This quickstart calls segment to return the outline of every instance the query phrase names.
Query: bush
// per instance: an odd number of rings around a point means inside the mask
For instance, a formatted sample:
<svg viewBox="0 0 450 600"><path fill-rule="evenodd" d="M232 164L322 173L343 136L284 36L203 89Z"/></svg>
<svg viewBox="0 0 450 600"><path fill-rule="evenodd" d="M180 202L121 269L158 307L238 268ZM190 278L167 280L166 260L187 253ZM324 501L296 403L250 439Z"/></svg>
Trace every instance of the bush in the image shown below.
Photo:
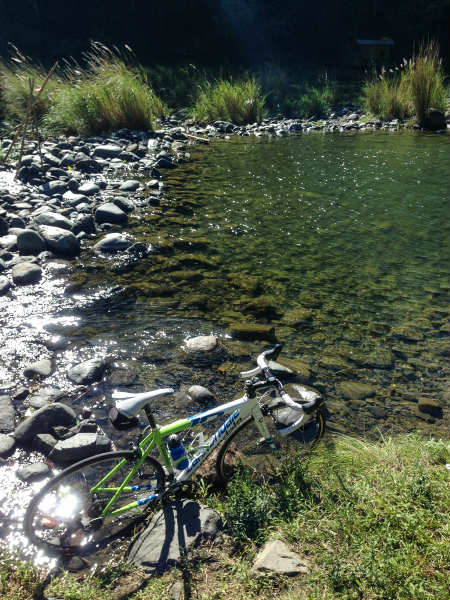
<svg viewBox="0 0 450 600"><path fill-rule="evenodd" d="M411 114L407 99L407 91L400 77L392 78L388 78L383 72L380 76L376 76L370 81L366 81L363 86L362 95L362 102L365 110L385 120L390 120L395 118L402 119L407 118Z"/></svg>
<svg viewBox="0 0 450 600"><path fill-rule="evenodd" d="M67 134L72 133L84 135L90 135L121 128L151 130L153 126L153 118L168 115L168 109L148 85L142 73L136 73L119 54L99 44L93 44L93 48L85 57L87 66L83 69L69 66L66 72L67 80L64 85L59 86L51 96L51 105L43 121L50 130Z"/></svg>
<svg viewBox="0 0 450 600"><path fill-rule="evenodd" d="M226 120L238 125L256 122L260 122L265 115L265 99L262 94L260 86L254 78L234 83L226 80L220 80L214 83L207 82L201 86L200 92L193 108L192 115L195 121L205 122L219 120Z"/></svg>
<svg viewBox="0 0 450 600"><path fill-rule="evenodd" d="M335 83L329 81L326 73L319 81L318 86L307 86L305 93L301 95L299 102L299 108L300 116L307 117L315 116L317 117L326 116L337 101L337 88Z"/></svg>

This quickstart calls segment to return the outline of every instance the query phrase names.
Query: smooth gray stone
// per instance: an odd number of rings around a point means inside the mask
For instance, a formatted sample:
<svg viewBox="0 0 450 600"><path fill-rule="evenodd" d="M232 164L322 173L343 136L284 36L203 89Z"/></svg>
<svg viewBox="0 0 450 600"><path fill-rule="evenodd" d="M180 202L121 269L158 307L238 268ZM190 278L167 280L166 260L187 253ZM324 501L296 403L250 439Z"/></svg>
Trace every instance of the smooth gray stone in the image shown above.
<svg viewBox="0 0 450 600"><path fill-rule="evenodd" d="M111 144L108 144L95 147L93 152L93 156L97 156L101 158L113 158L118 156L122 152L122 148L119 146Z"/></svg>
<svg viewBox="0 0 450 600"><path fill-rule="evenodd" d="M160 574L179 563L181 558L190 549L207 539L211 540L217 535L221 526L220 517L215 511L192 500L176 500L170 504L164 504L162 509L153 516L147 528L135 538L130 548L127 560L141 568L149 574Z"/></svg>
<svg viewBox="0 0 450 600"><path fill-rule="evenodd" d="M17 235L17 244L19 251L24 254L38 254L45 250L45 243L42 237L38 233L33 230L29 229L25 229Z"/></svg>
<svg viewBox="0 0 450 600"><path fill-rule="evenodd" d="M105 223L122 224L126 224L128 219L127 214L121 209L113 203L111 202L100 205L95 212L95 219L97 223Z"/></svg>
<svg viewBox="0 0 450 600"><path fill-rule="evenodd" d="M53 367L51 359L43 359L30 365L24 369L23 373L25 377L30 378L35 376L39 376L40 378L44 378L50 375L52 371Z"/></svg>
<svg viewBox="0 0 450 600"><path fill-rule="evenodd" d="M49 458L57 463L64 464L70 464L91 456L108 451L111 447L111 441L104 434L90 433L78 433L64 440L58 441L50 453Z"/></svg>
<svg viewBox="0 0 450 600"><path fill-rule="evenodd" d="M74 193L70 191L68 191L63 195L63 199L65 203L72 207L76 207L78 205L82 203L88 203L89 201L87 196L79 193Z"/></svg>
<svg viewBox="0 0 450 600"><path fill-rule="evenodd" d="M202 402L208 401L213 399L214 395L206 388L202 386L198 385L193 385L188 389L188 393L191 398L195 401Z"/></svg>
<svg viewBox="0 0 450 600"><path fill-rule="evenodd" d="M15 235L9 234L4 236L0 237L0 248L2 248L8 250L12 250L17 244L17 236Z"/></svg>
<svg viewBox="0 0 450 600"><path fill-rule="evenodd" d="M117 233L109 233L103 238L93 246L96 252L104 252L109 253L121 251L126 249L131 246L132 243L129 239L125 234Z"/></svg>
<svg viewBox="0 0 450 600"><path fill-rule="evenodd" d="M95 221L91 214L78 214L74 221L74 224L72 232L77 236L80 232L91 233L95 233L96 230Z"/></svg>
<svg viewBox="0 0 450 600"><path fill-rule="evenodd" d="M14 430L15 424L15 410L12 402L10 396L6 395L0 395L0 433L8 433Z"/></svg>
<svg viewBox="0 0 450 600"><path fill-rule="evenodd" d="M33 448L47 456L53 449L57 442L56 438L50 434L37 434L33 441Z"/></svg>
<svg viewBox="0 0 450 600"><path fill-rule="evenodd" d="M72 224L70 220L64 216L56 212L52 212L48 211L40 214L34 218L35 223L39 225L45 225L59 228L67 230L72 230Z"/></svg>
<svg viewBox="0 0 450 600"><path fill-rule="evenodd" d="M309 569L305 561L300 559L300 557L289 549L287 545L281 540L269 540L258 554L250 571L251 576L267 573L273 573L281 575L292 576L309 573Z"/></svg>
<svg viewBox="0 0 450 600"><path fill-rule="evenodd" d="M102 379L108 365L108 361L101 359L90 359L71 367L68 372L68 377L77 384L89 384Z"/></svg>
<svg viewBox="0 0 450 600"><path fill-rule="evenodd" d="M31 416L27 418L18 425L14 432L14 436L17 441L23 443L31 441L36 434L43 433L49 433L54 426L63 426L70 427L76 425L76 414L70 407L64 404L55 402L35 411Z"/></svg>
<svg viewBox="0 0 450 600"><path fill-rule="evenodd" d="M183 346L184 351L188 353L193 353L200 352L205 353L213 351L217 347L218 341L217 336L196 336L198 337L191 338L186 341Z"/></svg>
<svg viewBox="0 0 450 600"><path fill-rule="evenodd" d="M87 196L91 196L99 192L100 190L100 186L94 183L88 182L86 182L79 186L78 191L79 194L83 194Z"/></svg>
<svg viewBox="0 0 450 600"><path fill-rule="evenodd" d="M0 276L0 296L6 294L9 290L11 286L11 284L8 278L4 276Z"/></svg>
<svg viewBox="0 0 450 600"><path fill-rule="evenodd" d="M139 188L140 182L135 180L127 180L120 184L119 189L119 190L132 192L133 191L137 190Z"/></svg>
<svg viewBox="0 0 450 600"><path fill-rule="evenodd" d="M37 283L40 279L42 274L42 269L37 265L33 263L29 262L21 262L13 266L12 271L12 276L13 282L17 285L25 285Z"/></svg>
<svg viewBox="0 0 450 600"><path fill-rule="evenodd" d="M17 477L23 481L26 482L38 481L50 476L51 472L49 466L45 463L32 463L23 466L18 469L16 473Z"/></svg>
<svg viewBox="0 0 450 600"><path fill-rule="evenodd" d="M39 228L39 232L45 241L49 249L59 254L63 254L69 256L75 256L79 254L80 250L80 242L73 233L63 229L51 226L41 225Z"/></svg>
<svg viewBox="0 0 450 600"><path fill-rule="evenodd" d="M43 407L52 402L58 401L65 396L64 392L58 389L49 387L50 388L41 388L27 398L28 405L34 408L38 409Z"/></svg>
<svg viewBox="0 0 450 600"><path fill-rule="evenodd" d="M126 198L118 196L114 198L113 197L112 201L115 205L119 207L123 212L129 213L133 211L134 209L134 204L132 201L127 198Z"/></svg>
<svg viewBox="0 0 450 600"><path fill-rule="evenodd" d="M52 196L56 194L62 194L66 192L68 188L67 183L62 181L57 180L55 181L51 181L40 186L39 191L49 196Z"/></svg>
<svg viewBox="0 0 450 600"><path fill-rule="evenodd" d="M9 435L3 434L5 433L0 433L0 457L4 458L11 454L15 446L15 441L13 437Z"/></svg>

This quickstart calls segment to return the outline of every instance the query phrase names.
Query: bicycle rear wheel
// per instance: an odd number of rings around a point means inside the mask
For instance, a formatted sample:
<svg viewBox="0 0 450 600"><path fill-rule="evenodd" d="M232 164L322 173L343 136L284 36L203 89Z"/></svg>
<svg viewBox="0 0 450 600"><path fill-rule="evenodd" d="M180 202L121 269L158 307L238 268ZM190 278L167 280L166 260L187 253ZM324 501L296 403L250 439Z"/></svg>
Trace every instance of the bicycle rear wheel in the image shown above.
<svg viewBox="0 0 450 600"><path fill-rule="evenodd" d="M238 468L244 468L252 474L256 479L267 478L273 475L279 463L278 459L272 448L260 434L253 417L249 417L241 424L221 447L217 456L216 464L217 476L219 483L227 483L233 476ZM281 411L266 409L267 414L264 419L272 438L279 452L282 456L292 450L301 450L306 454L315 443L323 436L325 428L325 420L321 409L317 410L304 425L289 435L281 436L278 429L285 427L287 423L277 420Z"/></svg>
<svg viewBox="0 0 450 600"><path fill-rule="evenodd" d="M127 531L136 519L142 518L142 513L137 508L134 513L128 512L118 515L97 519L111 497L111 493L91 494L91 488L112 470L118 468L113 476L105 482L104 487L116 488L121 484L136 462L135 454L129 450L102 454L79 462L69 467L45 484L31 502L25 514L24 529L27 536L34 545L44 548L49 554L83 554L98 550ZM128 486L136 488L122 492L112 508L117 509L139 499L149 497L162 491L165 484L165 474L161 465L154 458L148 457Z"/></svg>

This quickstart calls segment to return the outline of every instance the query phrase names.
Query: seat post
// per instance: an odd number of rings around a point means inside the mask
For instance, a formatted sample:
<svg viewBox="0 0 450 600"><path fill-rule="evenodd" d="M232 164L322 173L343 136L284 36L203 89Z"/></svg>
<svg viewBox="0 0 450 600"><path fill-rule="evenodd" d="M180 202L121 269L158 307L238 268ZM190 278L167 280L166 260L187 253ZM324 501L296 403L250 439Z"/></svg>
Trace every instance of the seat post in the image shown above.
<svg viewBox="0 0 450 600"><path fill-rule="evenodd" d="M156 423L153 415L151 410L148 405L146 405L144 406L144 410L150 425L151 429L155 429L156 427Z"/></svg>

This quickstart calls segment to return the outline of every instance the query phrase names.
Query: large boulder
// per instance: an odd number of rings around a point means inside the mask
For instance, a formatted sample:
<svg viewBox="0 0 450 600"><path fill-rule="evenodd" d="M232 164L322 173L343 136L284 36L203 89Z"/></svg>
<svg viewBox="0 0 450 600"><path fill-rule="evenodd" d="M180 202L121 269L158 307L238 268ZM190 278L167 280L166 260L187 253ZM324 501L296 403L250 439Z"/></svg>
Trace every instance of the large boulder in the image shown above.
<svg viewBox="0 0 450 600"><path fill-rule="evenodd" d="M107 452L111 447L111 441L104 434L90 433L79 433L66 439L58 441L50 452L49 457L51 460L59 464L70 464L97 454Z"/></svg>
<svg viewBox="0 0 450 600"><path fill-rule="evenodd" d="M192 500L179 500L169 504L165 504L152 518L147 528L138 535L133 542L128 554L128 561L140 567L149 574L162 573L171 567L179 564L189 549L199 545L203 540L212 539L217 535L221 525L220 518L215 511Z"/></svg>
<svg viewBox="0 0 450 600"><path fill-rule="evenodd" d="M90 359L74 366L69 369L68 376L71 380L78 384L84 385L93 383L93 382L101 380L108 366L108 361L101 359Z"/></svg>
<svg viewBox="0 0 450 600"><path fill-rule="evenodd" d="M97 223L105 223L122 224L126 224L128 219L127 214L120 208L116 204L109 202L99 206L95 212L95 219Z"/></svg>
<svg viewBox="0 0 450 600"><path fill-rule="evenodd" d="M43 239L36 231L29 229L25 229L17 235L17 245L20 253L26 255L31 255L38 254L45 250L46 245Z"/></svg>
<svg viewBox="0 0 450 600"><path fill-rule="evenodd" d="M36 283L40 280L42 273L42 269L37 265L33 263L24 261L13 266L12 270L12 274L13 282L17 285L27 285Z"/></svg>
<svg viewBox="0 0 450 600"><path fill-rule="evenodd" d="M58 254L62 254L68 256L77 256L80 252L80 243L77 237L73 233L61 228L43 225L39 227L39 232L50 250Z"/></svg>
<svg viewBox="0 0 450 600"><path fill-rule="evenodd" d="M73 427L76 423L76 414L70 407L64 404L55 402L35 411L31 416L27 418L18 425L14 432L14 438L20 443L26 443L32 441L35 436L40 433L47 433L51 432L52 428L56 426Z"/></svg>
<svg viewBox="0 0 450 600"><path fill-rule="evenodd" d="M45 212L35 216L34 221L39 225L46 225L63 229L70 230L72 229L72 224L70 220L62 215L56 212Z"/></svg>

